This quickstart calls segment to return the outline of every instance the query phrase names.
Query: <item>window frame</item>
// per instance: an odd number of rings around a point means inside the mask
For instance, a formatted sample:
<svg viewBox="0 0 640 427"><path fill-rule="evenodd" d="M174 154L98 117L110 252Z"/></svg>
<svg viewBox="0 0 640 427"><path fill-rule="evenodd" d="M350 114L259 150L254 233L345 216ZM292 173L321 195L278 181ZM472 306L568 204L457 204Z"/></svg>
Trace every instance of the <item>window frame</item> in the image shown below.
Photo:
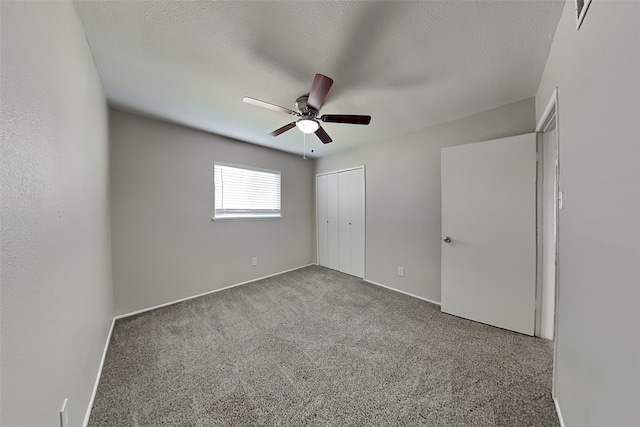
<svg viewBox="0 0 640 427"><path fill-rule="evenodd" d="M223 221L266 220L277 220L283 218L282 211L282 172L277 170L257 167L222 161L214 161L213 173L213 177L212 181L213 185L213 212L212 221ZM279 195L280 209L278 214L270 215L254 215L230 216L216 216L216 185L215 170L216 166L226 167L273 174L279 176Z"/></svg>

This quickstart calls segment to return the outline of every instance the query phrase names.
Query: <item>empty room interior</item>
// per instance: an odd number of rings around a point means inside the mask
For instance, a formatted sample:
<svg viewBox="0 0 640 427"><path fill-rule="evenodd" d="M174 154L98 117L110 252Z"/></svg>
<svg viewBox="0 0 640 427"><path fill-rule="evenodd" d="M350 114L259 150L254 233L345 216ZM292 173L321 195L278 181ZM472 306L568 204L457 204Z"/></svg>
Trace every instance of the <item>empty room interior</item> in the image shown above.
<svg viewBox="0 0 640 427"><path fill-rule="evenodd" d="M7 426L494 426L630 427L639 425L640 379L640 166L640 1L215 1L4 1L0 2L1 59L0 282L0 425Z"/></svg>

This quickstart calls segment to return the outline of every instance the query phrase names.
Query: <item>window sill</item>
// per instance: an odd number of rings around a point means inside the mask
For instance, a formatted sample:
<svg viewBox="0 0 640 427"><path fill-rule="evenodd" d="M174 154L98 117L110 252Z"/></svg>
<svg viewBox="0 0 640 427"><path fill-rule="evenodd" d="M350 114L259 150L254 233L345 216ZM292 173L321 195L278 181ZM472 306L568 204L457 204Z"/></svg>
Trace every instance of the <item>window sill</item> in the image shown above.
<svg viewBox="0 0 640 427"><path fill-rule="evenodd" d="M279 220L283 218L283 216L265 216L243 217L213 217L210 219L214 222L238 221L242 221L265 220Z"/></svg>

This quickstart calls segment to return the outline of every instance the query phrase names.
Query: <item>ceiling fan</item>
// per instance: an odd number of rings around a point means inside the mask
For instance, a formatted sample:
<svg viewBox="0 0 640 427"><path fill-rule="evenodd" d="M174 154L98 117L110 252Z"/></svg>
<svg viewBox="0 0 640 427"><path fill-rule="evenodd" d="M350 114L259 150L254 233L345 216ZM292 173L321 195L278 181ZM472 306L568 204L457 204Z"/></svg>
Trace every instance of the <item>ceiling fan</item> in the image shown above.
<svg viewBox="0 0 640 427"><path fill-rule="evenodd" d="M270 133L271 136L277 136L295 127L306 134L311 133L315 133L321 141L325 144L332 142L331 138L321 126L319 122L332 123L341 123L367 125L371 122L371 116L363 115L326 114L319 117L317 116L333 83L332 79L321 74L316 74L309 94L303 95L298 98L295 103L297 111L245 96L242 100L246 103L277 111L286 113L300 118Z"/></svg>

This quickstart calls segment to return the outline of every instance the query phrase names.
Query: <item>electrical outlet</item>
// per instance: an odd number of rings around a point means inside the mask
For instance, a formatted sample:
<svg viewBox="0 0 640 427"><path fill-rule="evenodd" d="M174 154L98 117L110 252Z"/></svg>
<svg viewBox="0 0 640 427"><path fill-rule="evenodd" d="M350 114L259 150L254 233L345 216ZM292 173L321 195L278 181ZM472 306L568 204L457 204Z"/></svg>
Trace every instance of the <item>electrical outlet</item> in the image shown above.
<svg viewBox="0 0 640 427"><path fill-rule="evenodd" d="M405 275L405 268L400 266L398 268L398 275L402 277L406 276Z"/></svg>
<svg viewBox="0 0 640 427"><path fill-rule="evenodd" d="M68 398L65 398L62 405L60 412L60 426L63 427L68 427Z"/></svg>
<svg viewBox="0 0 640 427"><path fill-rule="evenodd" d="M253 257L252 260L252 266L254 266L254 267L258 265L258 261L257 257Z"/></svg>

